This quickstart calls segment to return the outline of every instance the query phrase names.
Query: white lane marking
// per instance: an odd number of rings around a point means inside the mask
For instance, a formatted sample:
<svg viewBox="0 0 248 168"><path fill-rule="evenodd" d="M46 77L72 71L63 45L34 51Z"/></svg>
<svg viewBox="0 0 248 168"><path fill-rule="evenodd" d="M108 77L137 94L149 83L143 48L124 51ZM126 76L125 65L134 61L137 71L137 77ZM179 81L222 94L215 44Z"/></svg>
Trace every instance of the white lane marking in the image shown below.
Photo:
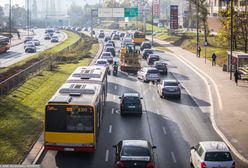
<svg viewBox="0 0 248 168"><path fill-rule="evenodd" d="M114 89L116 90L117 88L116 84Z"/></svg>
<svg viewBox="0 0 248 168"><path fill-rule="evenodd" d="M110 125L109 128L109 132L111 135L112 131L112 125Z"/></svg>
<svg viewBox="0 0 248 168"><path fill-rule="evenodd" d="M112 108L112 114L114 114L114 108Z"/></svg>
<svg viewBox="0 0 248 168"><path fill-rule="evenodd" d="M109 156L109 150L106 150L105 161L106 162L108 162Z"/></svg>
<svg viewBox="0 0 248 168"><path fill-rule="evenodd" d="M115 94L113 97L114 101L116 98Z"/></svg>
<svg viewBox="0 0 248 168"><path fill-rule="evenodd" d="M172 158L174 163L176 163L176 159L174 154L175 153L171 152Z"/></svg>
<svg viewBox="0 0 248 168"><path fill-rule="evenodd" d="M167 132L166 131L165 127L162 128L165 135L166 135Z"/></svg>

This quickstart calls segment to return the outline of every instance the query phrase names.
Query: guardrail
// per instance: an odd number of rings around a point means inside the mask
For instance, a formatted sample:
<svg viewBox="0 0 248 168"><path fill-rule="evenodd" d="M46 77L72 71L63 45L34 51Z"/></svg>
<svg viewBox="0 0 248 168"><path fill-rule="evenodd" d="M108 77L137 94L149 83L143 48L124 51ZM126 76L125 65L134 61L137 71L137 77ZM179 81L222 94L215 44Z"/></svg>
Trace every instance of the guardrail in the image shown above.
<svg viewBox="0 0 248 168"><path fill-rule="evenodd" d="M16 74L1 82L0 83L0 96L6 94L11 90L19 85L23 83L29 78L39 73L43 70L51 65L50 60L51 62L51 56L49 56L35 63L28 67ZM81 38L71 45L56 53L56 55L63 54L67 52L68 52L76 47L81 43L82 39L82 35L81 33L77 33Z"/></svg>

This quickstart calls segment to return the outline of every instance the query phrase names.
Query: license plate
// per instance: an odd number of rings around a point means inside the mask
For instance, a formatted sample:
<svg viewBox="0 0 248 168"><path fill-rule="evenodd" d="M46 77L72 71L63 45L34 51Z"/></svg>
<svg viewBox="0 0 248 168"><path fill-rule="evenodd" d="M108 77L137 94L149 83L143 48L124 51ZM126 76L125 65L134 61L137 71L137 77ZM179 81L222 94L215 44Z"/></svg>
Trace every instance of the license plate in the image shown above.
<svg viewBox="0 0 248 168"><path fill-rule="evenodd" d="M175 89L167 89L170 91L175 91Z"/></svg>
<svg viewBox="0 0 248 168"><path fill-rule="evenodd" d="M74 151L74 148L64 148L64 151Z"/></svg>
<svg viewBox="0 0 248 168"><path fill-rule="evenodd" d="M135 106L128 106L128 108L135 108Z"/></svg>

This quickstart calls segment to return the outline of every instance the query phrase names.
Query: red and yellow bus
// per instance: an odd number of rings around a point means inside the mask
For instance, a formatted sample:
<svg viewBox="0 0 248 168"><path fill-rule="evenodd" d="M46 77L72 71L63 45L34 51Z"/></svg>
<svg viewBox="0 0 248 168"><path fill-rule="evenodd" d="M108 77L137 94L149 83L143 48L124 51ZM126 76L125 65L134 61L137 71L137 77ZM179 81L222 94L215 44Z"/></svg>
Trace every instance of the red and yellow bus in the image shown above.
<svg viewBox="0 0 248 168"><path fill-rule="evenodd" d="M45 119L44 144L45 150L68 151L94 152L96 149L96 144L101 122L103 113L104 99L104 92L100 84L82 83L64 83L61 87L49 101L46 106L45 111Z"/></svg>
<svg viewBox="0 0 248 168"><path fill-rule="evenodd" d="M145 41L145 33L139 31L135 31L133 34L133 43L137 45L139 45L143 42Z"/></svg>
<svg viewBox="0 0 248 168"><path fill-rule="evenodd" d="M6 51L10 49L10 43L9 38L4 36L0 36L0 53L8 52Z"/></svg>

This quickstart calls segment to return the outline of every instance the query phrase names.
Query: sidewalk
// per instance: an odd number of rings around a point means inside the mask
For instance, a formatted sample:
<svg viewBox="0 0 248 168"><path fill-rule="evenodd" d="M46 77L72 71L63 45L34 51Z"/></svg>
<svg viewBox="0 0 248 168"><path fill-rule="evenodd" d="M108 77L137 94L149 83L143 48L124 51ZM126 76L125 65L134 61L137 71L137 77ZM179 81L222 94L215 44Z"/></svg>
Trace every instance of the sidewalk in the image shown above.
<svg viewBox="0 0 248 168"><path fill-rule="evenodd" d="M216 125L220 132L216 131L219 135L223 134L225 136L221 138L228 140L226 142L232 149L237 156L242 160L248 163L248 101L248 81L239 81L239 86L235 86L234 80L230 80L230 73L224 72L222 71L222 67L216 66L213 67L211 62L207 59L206 65L204 58L199 58L194 54L186 50L176 46L174 46L167 42L155 39L153 41L163 45L174 53L175 56L181 57L193 67L200 72L202 76L207 79L207 81L211 89L213 100L213 117Z"/></svg>

